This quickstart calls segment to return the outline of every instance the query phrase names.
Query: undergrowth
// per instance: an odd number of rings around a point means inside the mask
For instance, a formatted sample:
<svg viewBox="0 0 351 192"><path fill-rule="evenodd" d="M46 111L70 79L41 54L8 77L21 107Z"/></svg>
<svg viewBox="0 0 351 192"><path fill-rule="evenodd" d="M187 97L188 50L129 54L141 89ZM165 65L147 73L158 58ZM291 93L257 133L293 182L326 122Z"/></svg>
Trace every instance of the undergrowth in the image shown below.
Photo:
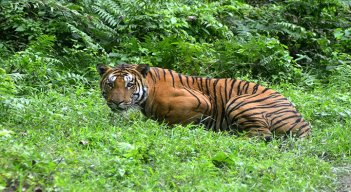
<svg viewBox="0 0 351 192"><path fill-rule="evenodd" d="M313 125L313 137L303 140L283 140L277 139L269 143L243 137L208 131L198 126L190 125L186 127L178 126L171 128L166 125L147 119L137 110L119 114L112 114L96 89L77 88L63 94L54 90L28 97L25 103L15 100L7 106L6 113L1 119L0 147L2 155L0 159L0 187L18 189L19 187L30 190L37 188L48 190L88 191L99 190L194 190L259 191L263 190L284 191L322 190L329 191L337 189L337 167L350 162L351 144L346 133L351 131L351 121L341 115L348 107L339 107L329 114L316 114L315 111L324 111L328 105L350 106L351 100L342 100L339 95L331 93L320 97L321 88L312 91L296 90L287 84L276 87L290 98Z"/></svg>

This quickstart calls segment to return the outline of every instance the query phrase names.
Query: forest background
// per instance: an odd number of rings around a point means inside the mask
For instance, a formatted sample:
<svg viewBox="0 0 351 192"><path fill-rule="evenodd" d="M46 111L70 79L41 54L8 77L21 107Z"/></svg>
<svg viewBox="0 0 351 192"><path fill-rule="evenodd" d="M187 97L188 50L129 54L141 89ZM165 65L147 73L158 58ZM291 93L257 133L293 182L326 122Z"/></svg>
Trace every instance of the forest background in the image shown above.
<svg viewBox="0 0 351 192"><path fill-rule="evenodd" d="M351 2L344 0L223 0L218 1L182 0L60 0L26 0L12 1L0 0L0 190L9 191L21 190L50 191L142 190L163 191L217 190L224 191L323 191L350 190L351 157ZM290 99L313 127L313 136L306 140L275 140L269 143L223 133L213 133L195 125L170 127L145 118L136 110L120 114L111 114L100 93L95 65L100 63L113 65L124 63L144 63L154 66L173 69L184 74L211 77L228 77L253 81L278 90Z"/></svg>

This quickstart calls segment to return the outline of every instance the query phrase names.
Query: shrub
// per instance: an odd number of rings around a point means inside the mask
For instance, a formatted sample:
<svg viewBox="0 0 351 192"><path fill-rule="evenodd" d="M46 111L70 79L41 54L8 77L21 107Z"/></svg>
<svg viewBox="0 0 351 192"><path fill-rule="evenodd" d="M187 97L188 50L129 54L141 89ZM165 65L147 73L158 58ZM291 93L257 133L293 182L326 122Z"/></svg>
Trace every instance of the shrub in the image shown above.
<svg viewBox="0 0 351 192"><path fill-rule="evenodd" d="M269 78L272 80L280 80L295 81L299 79L301 75L301 70L289 54L286 46L282 44L276 39L263 36L254 36L244 39L234 39L230 41L221 41L216 44L216 50L220 53L220 57L214 69L218 74L216 75L231 77L242 73L251 74L255 77L262 77ZM225 69L227 70L220 70Z"/></svg>

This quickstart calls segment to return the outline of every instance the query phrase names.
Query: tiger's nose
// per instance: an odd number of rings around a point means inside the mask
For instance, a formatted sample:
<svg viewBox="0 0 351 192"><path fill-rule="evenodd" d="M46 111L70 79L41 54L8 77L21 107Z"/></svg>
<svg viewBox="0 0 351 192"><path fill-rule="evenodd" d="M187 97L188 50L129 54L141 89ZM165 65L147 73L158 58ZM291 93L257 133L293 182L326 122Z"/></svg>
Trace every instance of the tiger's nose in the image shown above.
<svg viewBox="0 0 351 192"><path fill-rule="evenodd" d="M120 102L116 102L111 100L109 100L108 99L107 104L113 106L118 106L122 104L123 102L124 101Z"/></svg>

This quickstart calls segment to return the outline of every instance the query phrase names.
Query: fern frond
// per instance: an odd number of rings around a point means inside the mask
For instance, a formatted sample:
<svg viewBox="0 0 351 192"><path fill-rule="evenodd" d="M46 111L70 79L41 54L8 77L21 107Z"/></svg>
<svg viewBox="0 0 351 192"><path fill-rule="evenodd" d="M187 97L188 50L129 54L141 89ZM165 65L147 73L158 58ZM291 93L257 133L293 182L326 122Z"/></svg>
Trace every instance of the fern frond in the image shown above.
<svg viewBox="0 0 351 192"><path fill-rule="evenodd" d="M285 22L277 22L273 24L279 27L283 27L281 28L286 29L293 31L299 31L297 32L305 33L306 31L306 29L305 28L291 23Z"/></svg>
<svg viewBox="0 0 351 192"><path fill-rule="evenodd" d="M89 35L82 31L77 28L71 24L68 23L67 25L70 30L74 33L75 33L80 36L86 45L91 48L96 50L101 48L102 47L98 44L93 42L95 41L89 36Z"/></svg>
<svg viewBox="0 0 351 192"><path fill-rule="evenodd" d="M97 20L92 23L95 28L104 32L108 32L109 33L109 37L116 35L117 35L117 34L116 30L115 30L109 26L105 24L100 20Z"/></svg>
<svg viewBox="0 0 351 192"><path fill-rule="evenodd" d="M104 0L103 3L104 7L108 10L108 12L112 13L115 16L122 16L124 15L124 11L121 9L120 5L118 5L115 1L109 0Z"/></svg>
<svg viewBox="0 0 351 192"><path fill-rule="evenodd" d="M262 64L264 66L269 65L276 57L277 53L278 52L274 53L273 54L263 58L262 60L261 58L260 64Z"/></svg>
<svg viewBox="0 0 351 192"><path fill-rule="evenodd" d="M94 6L92 7L95 12L96 13L97 13L100 18L106 22L112 27L116 27L117 26L119 22L117 20L115 16L109 13L102 8L97 6Z"/></svg>

